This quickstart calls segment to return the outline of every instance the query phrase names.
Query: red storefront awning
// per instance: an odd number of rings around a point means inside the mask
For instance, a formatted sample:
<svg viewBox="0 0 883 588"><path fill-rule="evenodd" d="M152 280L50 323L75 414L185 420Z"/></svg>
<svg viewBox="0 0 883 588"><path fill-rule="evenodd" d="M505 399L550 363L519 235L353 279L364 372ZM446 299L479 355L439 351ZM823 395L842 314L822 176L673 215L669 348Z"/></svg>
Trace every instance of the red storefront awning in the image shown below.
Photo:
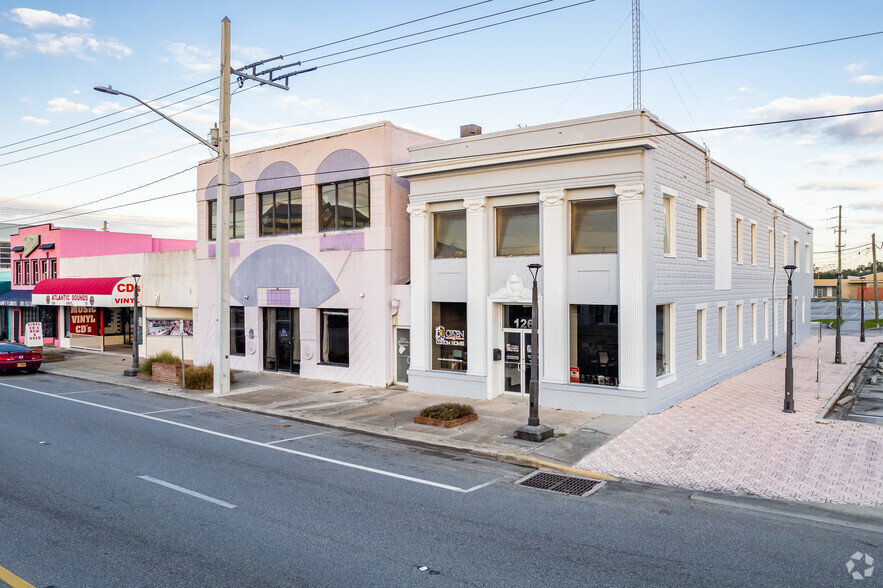
<svg viewBox="0 0 883 588"><path fill-rule="evenodd" d="M131 307L134 302L134 295L135 285L132 277L111 277L109 278L69 278L47 279L42 281L35 285L31 299L33 304L38 305L112 307Z"/></svg>

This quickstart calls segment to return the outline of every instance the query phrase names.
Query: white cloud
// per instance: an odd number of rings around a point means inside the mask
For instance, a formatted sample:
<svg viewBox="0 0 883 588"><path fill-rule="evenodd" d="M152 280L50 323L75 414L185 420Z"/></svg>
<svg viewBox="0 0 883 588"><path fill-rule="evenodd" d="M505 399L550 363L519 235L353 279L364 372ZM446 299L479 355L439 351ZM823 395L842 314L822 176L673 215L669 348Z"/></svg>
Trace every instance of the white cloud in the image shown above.
<svg viewBox="0 0 883 588"><path fill-rule="evenodd" d="M860 63L855 62L849 64L844 68L847 72L852 73L856 73L863 70L864 66L864 62Z"/></svg>
<svg viewBox="0 0 883 588"><path fill-rule="evenodd" d="M20 23L31 29L50 27L57 27L77 29L82 29L90 27L92 23L91 19L86 18L70 13L63 15L44 10L38 10L26 8L15 8L10 11L10 19Z"/></svg>
<svg viewBox="0 0 883 588"><path fill-rule="evenodd" d="M753 92L754 90L755 89L745 86L741 86L743 87L739 87L738 90L740 92Z"/></svg>
<svg viewBox="0 0 883 588"><path fill-rule="evenodd" d="M845 166L852 160L851 156L847 154L826 154L808 162L807 165L812 166L812 165L821 166Z"/></svg>
<svg viewBox="0 0 883 588"><path fill-rule="evenodd" d="M763 106L748 110L751 119L768 121L797 119L871 110L883 108L883 94L866 97L843 96L823 94L817 97L802 99L787 97L778 98ZM787 134L815 137L821 136L844 141L874 141L883 140L883 115L879 113L867 114L771 126L765 132L772 132L778 135Z"/></svg>
<svg viewBox="0 0 883 588"><path fill-rule="evenodd" d="M883 151L879 151L857 158L851 165L851 167L865 167L879 165L883 165Z"/></svg>
<svg viewBox="0 0 883 588"><path fill-rule="evenodd" d="M883 189L883 181L851 179L813 178L797 185L798 190L817 191L875 191Z"/></svg>
<svg viewBox="0 0 883 588"><path fill-rule="evenodd" d="M72 96L73 95L78 95L81 93L79 89L75 88L71 91Z"/></svg>
<svg viewBox="0 0 883 588"><path fill-rule="evenodd" d="M42 54L58 56L72 56L84 59L93 59L92 54L101 54L119 58L130 55L132 51L117 39L111 38L97 39L90 35L80 35L72 34L59 36L53 33L34 33L33 38L33 47Z"/></svg>
<svg viewBox="0 0 883 588"><path fill-rule="evenodd" d="M22 37L18 38L12 38L7 35L0 33L0 46L4 51L6 57L11 58L20 56L23 50L28 47L28 40Z"/></svg>
<svg viewBox="0 0 883 588"><path fill-rule="evenodd" d="M210 73L216 73L219 69L219 59L218 55L214 50L210 50L203 47L177 42L165 42L166 48L171 55L172 60L188 72L203 74Z"/></svg>
<svg viewBox="0 0 883 588"><path fill-rule="evenodd" d="M86 112L89 110L88 106L70 101L66 98L54 98L48 102L51 108L47 108L47 112L62 113L69 113Z"/></svg>
<svg viewBox="0 0 883 588"><path fill-rule="evenodd" d="M854 77L849 81L865 85L872 85L879 84L883 83L883 76L867 75L858 76Z"/></svg>
<svg viewBox="0 0 883 588"><path fill-rule="evenodd" d="M38 118L31 116L24 116L21 120L27 123L34 124L38 126L43 126L50 123L50 121L46 119Z"/></svg>

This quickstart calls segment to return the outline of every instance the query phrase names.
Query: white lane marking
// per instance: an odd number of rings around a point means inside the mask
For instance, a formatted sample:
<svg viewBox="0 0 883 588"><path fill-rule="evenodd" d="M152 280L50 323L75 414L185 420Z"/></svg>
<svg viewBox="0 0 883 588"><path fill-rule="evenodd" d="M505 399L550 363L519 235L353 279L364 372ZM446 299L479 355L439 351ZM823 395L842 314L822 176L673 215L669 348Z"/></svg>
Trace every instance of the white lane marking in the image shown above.
<svg viewBox="0 0 883 588"><path fill-rule="evenodd" d="M165 487L189 495L218 505L229 509L236 508L236 505L184 488L146 475L139 476L139 478Z"/></svg>
<svg viewBox="0 0 883 588"><path fill-rule="evenodd" d="M271 449L311 459L393 478L461 493L468 493L483 486L478 486L468 489L464 489L450 485L413 477L353 463L321 456L227 434L182 423L166 420L155 416L139 413L55 394L9 384L0 383L0 386L7 387L76 403L167 424L219 437L252 445Z"/></svg>
<svg viewBox="0 0 883 588"><path fill-rule="evenodd" d="M106 389L85 390L79 391L75 391L63 393L58 393L59 396L65 396L79 394L94 393L109 392L113 390L110 388L104 388Z"/></svg>
<svg viewBox="0 0 883 588"><path fill-rule="evenodd" d="M269 442L266 444L270 445L282 443L306 438L311 437L329 434L329 432L321 432L319 433L309 434L290 438Z"/></svg>
<svg viewBox="0 0 883 588"><path fill-rule="evenodd" d="M172 409L168 409L152 411L141 413L140 414L148 415L169 412L186 410L190 410L198 408L203 408L205 405L193 405L195 406L190 406Z"/></svg>

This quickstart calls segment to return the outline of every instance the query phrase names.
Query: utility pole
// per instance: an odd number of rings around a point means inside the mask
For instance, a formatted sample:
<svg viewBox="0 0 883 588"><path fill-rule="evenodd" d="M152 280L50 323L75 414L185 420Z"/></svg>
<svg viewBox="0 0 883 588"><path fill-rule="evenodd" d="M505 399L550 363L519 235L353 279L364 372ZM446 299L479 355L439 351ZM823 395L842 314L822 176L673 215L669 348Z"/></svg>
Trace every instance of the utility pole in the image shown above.
<svg viewBox="0 0 883 588"><path fill-rule="evenodd" d="M230 311L229 288L230 275L229 236L230 203L229 199L230 165L230 85L231 73L237 76L240 86L247 79L288 91L289 77L316 70L314 67L276 76L277 71L301 65L300 61L258 72L257 67L271 61L285 59L281 55L253 63L236 70L232 70L230 53L231 41L231 20L226 17L222 20L221 41L221 63L219 121L217 131L218 175L217 189L216 264L216 301L217 317L215 339L216 349L213 391L216 396L229 393L230 381ZM261 78L264 74L269 74L269 79ZM284 81L284 86L277 81Z"/></svg>
<svg viewBox="0 0 883 588"><path fill-rule="evenodd" d="M878 294L878 276L876 252L876 245L875 232L872 236L871 246L872 256L874 298L874 314L875 322L879 323Z"/></svg>
<svg viewBox="0 0 883 588"><path fill-rule="evenodd" d="M837 230L838 236L837 252L838 258L837 291L836 322L835 364L842 364L841 345L842 298L842 205L838 205L838 226Z"/></svg>
<svg viewBox="0 0 883 588"><path fill-rule="evenodd" d="M220 93L218 147L217 217L216 240L216 307L217 311L216 340L216 357L214 373L213 391L215 395L222 395L229 392L230 382L229 356L230 352L229 256L229 221L230 213L229 190L230 169L229 164L230 130L230 61L231 21L226 16L222 21L221 34Z"/></svg>

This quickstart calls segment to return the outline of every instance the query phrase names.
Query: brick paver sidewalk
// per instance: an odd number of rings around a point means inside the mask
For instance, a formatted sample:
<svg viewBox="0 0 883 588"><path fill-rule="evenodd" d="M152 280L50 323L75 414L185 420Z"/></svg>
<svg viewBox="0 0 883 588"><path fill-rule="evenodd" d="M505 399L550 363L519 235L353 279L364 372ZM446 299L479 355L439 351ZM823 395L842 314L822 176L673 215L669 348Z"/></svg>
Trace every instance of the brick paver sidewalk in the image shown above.
<svg viewBox="0 0 883 588"><path fill-rule="evenodd" d="M818 413L874 343L859 343L857 336L842 339L842 365L833 364L834 337L824 337L822 347L822 397L816 400L816 374L817 339L810 338L793 351L796 414L783 414L785 357L779 357L731 378L659 414L648 416L575 465L580 468L602 472L623 478L699 490L737 492L793 500L883 506L883 427L844 421L815 422Z"/></svg>

